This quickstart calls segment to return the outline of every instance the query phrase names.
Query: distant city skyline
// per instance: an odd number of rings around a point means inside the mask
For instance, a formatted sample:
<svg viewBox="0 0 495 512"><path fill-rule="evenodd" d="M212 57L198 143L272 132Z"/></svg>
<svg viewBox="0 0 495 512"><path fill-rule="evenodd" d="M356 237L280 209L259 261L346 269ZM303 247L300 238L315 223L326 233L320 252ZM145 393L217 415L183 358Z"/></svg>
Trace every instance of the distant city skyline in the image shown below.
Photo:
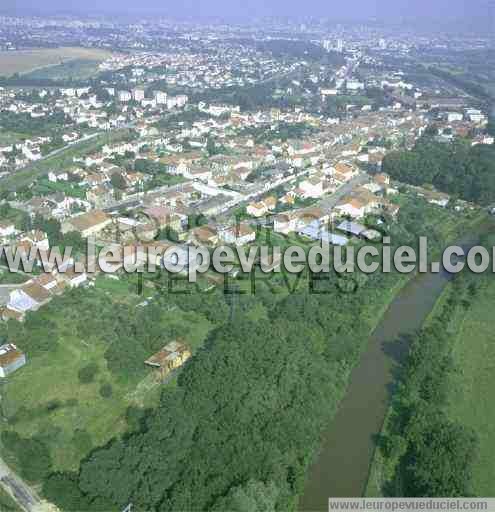
<svg viewBox="0 0 495 512"><path fill-rule="evenodd" d="M304 3L279 0L264 1L260 0L212 0L206 1L186 0L170 5L166 5L158 0L143 0L137 4L128 0L88 0L82 5L69 5L63 0L43 0L41 4L38 0L5 0L1 9L21 12L31 11L41 14L46 13L75 11L75 13L108 12L123 14L158 13L175 17L207 18L216 17L247 19L258 17L323 17L333 19L359 20L377 18L381 20L415 19L419 21L431 19L455 19L461 22L463 17L470 20L478 18L484 24L493 12L493 3L488 0L469 1L465 0L414 0L351 0L332 5L322 0L308 0Z"/></svg>

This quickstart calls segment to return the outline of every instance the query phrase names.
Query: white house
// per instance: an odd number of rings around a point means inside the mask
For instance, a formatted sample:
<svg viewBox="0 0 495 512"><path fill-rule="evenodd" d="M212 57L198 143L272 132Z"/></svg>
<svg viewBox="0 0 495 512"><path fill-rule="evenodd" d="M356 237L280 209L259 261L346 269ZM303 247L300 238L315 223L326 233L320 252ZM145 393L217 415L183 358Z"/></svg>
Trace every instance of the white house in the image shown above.
<svg viewBox="0 0 495 512"><path fill-rule="evenodd" d="M359 219L363 218L366 214L366 206L363 202L356 198L354 198L344 201L335 207L335 211L339 214L343 216L348 216L354 219Z"/></svg>
<svg viewBox="0 0 495 512"><path fill-rule="evenodd" d="M268 212L268 208L266 206L263 202L255 202L257 203L252 203L247 206L246 211L248 215L258 218L263 216L264 215Z"/></svg>
<svg viewBox="0 0 495 512"><path fill-rule="evenodd" d="M324 186L324 182L319 178L315 177L307 180L302 181L299 185L299 187L303 194L303 198L319 198L323 196L325 192Z"/></svg>
<svg viewBox="0 0 495 512"><path fill-rule="evenodd" d="M58 172L50 171L48 175L48 177L49 181L55 183L59 181L68 181L68 173L66 172Z"/></svg>
<svg viewBox="0 0 495 512"><path fill-rule="evenodd" d="M60 274L60 277L72 288L76 288L80 286L86 282L88 278L86 272L75 272L74 267L70 267L66 272Z"/></svg>
<svg viewBox="0 0 495 512"><path fill-rule="evenodd" d="M6 237L13 236L16 232L15 226L13 222L7 221L0 221L0 237Z"/></svg>
<svg viewBox="0 0 495 512"><path fill-rule="evenodd" d="M233 244L237 246L242 246L255 241L256 237L256 231L248 225L244 224L240 224L240 225L228 227L228 228L219 231L219 238L225 243L229 244Z"/></svg>
<svg viewBox="0 0 495 512"><path fill-rule="evenodd" d="M12 310L22 313L29 311L35 311L50 300L51 296L47 290L38 283L33 280L31 280L20 288L15 290L11 291L7 307Z"/></svg>

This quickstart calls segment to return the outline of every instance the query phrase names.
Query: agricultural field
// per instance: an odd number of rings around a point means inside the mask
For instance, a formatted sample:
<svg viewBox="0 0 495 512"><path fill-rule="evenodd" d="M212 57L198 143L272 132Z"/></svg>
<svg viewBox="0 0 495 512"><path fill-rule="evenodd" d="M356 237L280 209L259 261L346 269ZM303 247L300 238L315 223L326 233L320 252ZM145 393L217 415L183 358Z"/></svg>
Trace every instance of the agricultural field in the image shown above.
<svg viewBox="0 0 495 512"><path fill-rule="evenodd" d="M66 47L62 48L54 48L11 51L0 52L0 76L8 77L17 74L27 74L52 67L68 66L69 75L72 67L68 64L74 61L79 64L74 65L74 69L81 68L81 62L100 62L110 57L111 53L105 50L98 49L71 47Z"/></svg>

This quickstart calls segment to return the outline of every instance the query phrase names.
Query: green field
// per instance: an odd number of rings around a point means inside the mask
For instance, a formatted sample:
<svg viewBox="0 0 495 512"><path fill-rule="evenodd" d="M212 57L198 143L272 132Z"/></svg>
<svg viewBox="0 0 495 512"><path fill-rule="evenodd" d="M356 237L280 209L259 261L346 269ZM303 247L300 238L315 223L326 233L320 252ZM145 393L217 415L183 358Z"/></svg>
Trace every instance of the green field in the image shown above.
<svg viewBox="0 0 495 512"><path fill-rule="evenodd" d="M120 382L114 378L106 368L103 355L105 348L104 344L88 344L79 338L68 333L63 336L57 350L32 361L12 377L4 388L6 399L4 406L5 413L14 419L14 428L22 437L30 437L37 433L48 440L55 469L75 469L79 461L92 446L105 443L112 433L119 433L125 429L125 420L123 415L129 402L125 397L139 382ZM97 379L94 383L81 385L78 380L78 370L91 362L97 363L99 367ZM109 382L113 389L113 396L105 399L99 396L98 390L101 382ZM87 444L77 441L76 437L81 436L80 431L88 435ZM60 402L62 406L49 413L50 404L55 401Z"/></svg>
<svg viewBox="0 0 495 512"><path fill-rule="evenodd" d="M71 47L65 47L61 48L45 48L29 50L7 51L0 52L0 76L4 76L8 77L17 73L22 74L32 73L36 70L46 69L52 66L58 66L66 65L73 61L81 61L100 62L110 57L111 53L105 50L93 48Z"/></svg>
<svg viewBox="0 0 495 512"><path fill-rule="evenodd" d="M83 199L87 198L86 197L86 190L83 188L75 184L63 182L58 182L54 183L49 181L47 177L43 176L34 184L32 190L34 195L42 196L52 194L58 192L63 192L67 196Z"/></svg>
<svg viewBox="0 0 495 512"><path fill-rule="evenodd" d="M450 394L448 412L450 417L475 431L479 440L479 450L477 462L474 468L473 492L478 496L495 496L495 406L493 400L493 391L495 387L495 319L493 312L495 307L495 282L492 275L485 277L489 282L487 289L476 299L459 327L459 331L454 343L453 356L457 371L452 377L449 384Z"/></svg>
<svg viewBox="0 0 495 512"><path fill-rule="evenodd" d="M44 353L31 357L27 352L28 364L11 376L2 388L2 415L9 420L2 427L16 432L23 438L36 437L43 440L49 448L54 471L68 471L77 469L81 460L94 448L103 445L112 438L128 430L126 411L131 406L143 408L156 406L162 388L142 360L140 371L131 375L117 374L109 370L104 356L109 342L103 337L91 335L86 336L71 325L75 320L73 307L62 298L56 307L45 306L45 310L50 309L49 316L56 326L50 334L56 342L53 347ZM96 301L126 304L134 308L145 299L136 294L137 287L131 278L111 279L103 276L97 279L95 289ZM166 324L188 324L188 343L193 351L201 345L212 325L200 315L175 308L163 312L160 320ZM92 383L80 383L79 370L93 363L99 368ZM1 453L13 467L17 467L16 455L3 448ZM112 396L104 397L99 393L102 384L111 384ZM168 382L169 387L175 385L175 377Z"/></svg>
<svg viewBox="0 0 495 512"><path fill-rule="evenodd" d="M98 67L101 61L102 60L82 59L74 59L60 64L39 69L33 71L22 76L31 79L71 80L83 80L92 77L98 73Z"/></svg>

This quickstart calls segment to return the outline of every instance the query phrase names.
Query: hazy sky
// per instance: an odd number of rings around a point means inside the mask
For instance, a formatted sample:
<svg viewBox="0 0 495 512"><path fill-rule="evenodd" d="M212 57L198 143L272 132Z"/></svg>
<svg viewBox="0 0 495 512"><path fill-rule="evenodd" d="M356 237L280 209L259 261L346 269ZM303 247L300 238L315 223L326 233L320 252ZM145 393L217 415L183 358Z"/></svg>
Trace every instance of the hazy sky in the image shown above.
<svg viewBox="0 0 495 512"><path fill-rule="evenodd" d="M1 7L17 10L33 9L41 13L56 10L71 10L82 12L89 10L110 11L121 13L159 10L165 15L184 17L204 16L211 17L221 16L234 17L279 16L321 16L338 19L347 18L361 19L372 17L383 19L397 18L402 16L408 18L438 18L447 17L461 18L465 16L471 18L475 17L486 18L489 12L489 4L495 5L495 0L341 0L337 1L327 0L178 0L171 1L161 0L88 0L81 2L62 0L0 0Z"/></svg>

